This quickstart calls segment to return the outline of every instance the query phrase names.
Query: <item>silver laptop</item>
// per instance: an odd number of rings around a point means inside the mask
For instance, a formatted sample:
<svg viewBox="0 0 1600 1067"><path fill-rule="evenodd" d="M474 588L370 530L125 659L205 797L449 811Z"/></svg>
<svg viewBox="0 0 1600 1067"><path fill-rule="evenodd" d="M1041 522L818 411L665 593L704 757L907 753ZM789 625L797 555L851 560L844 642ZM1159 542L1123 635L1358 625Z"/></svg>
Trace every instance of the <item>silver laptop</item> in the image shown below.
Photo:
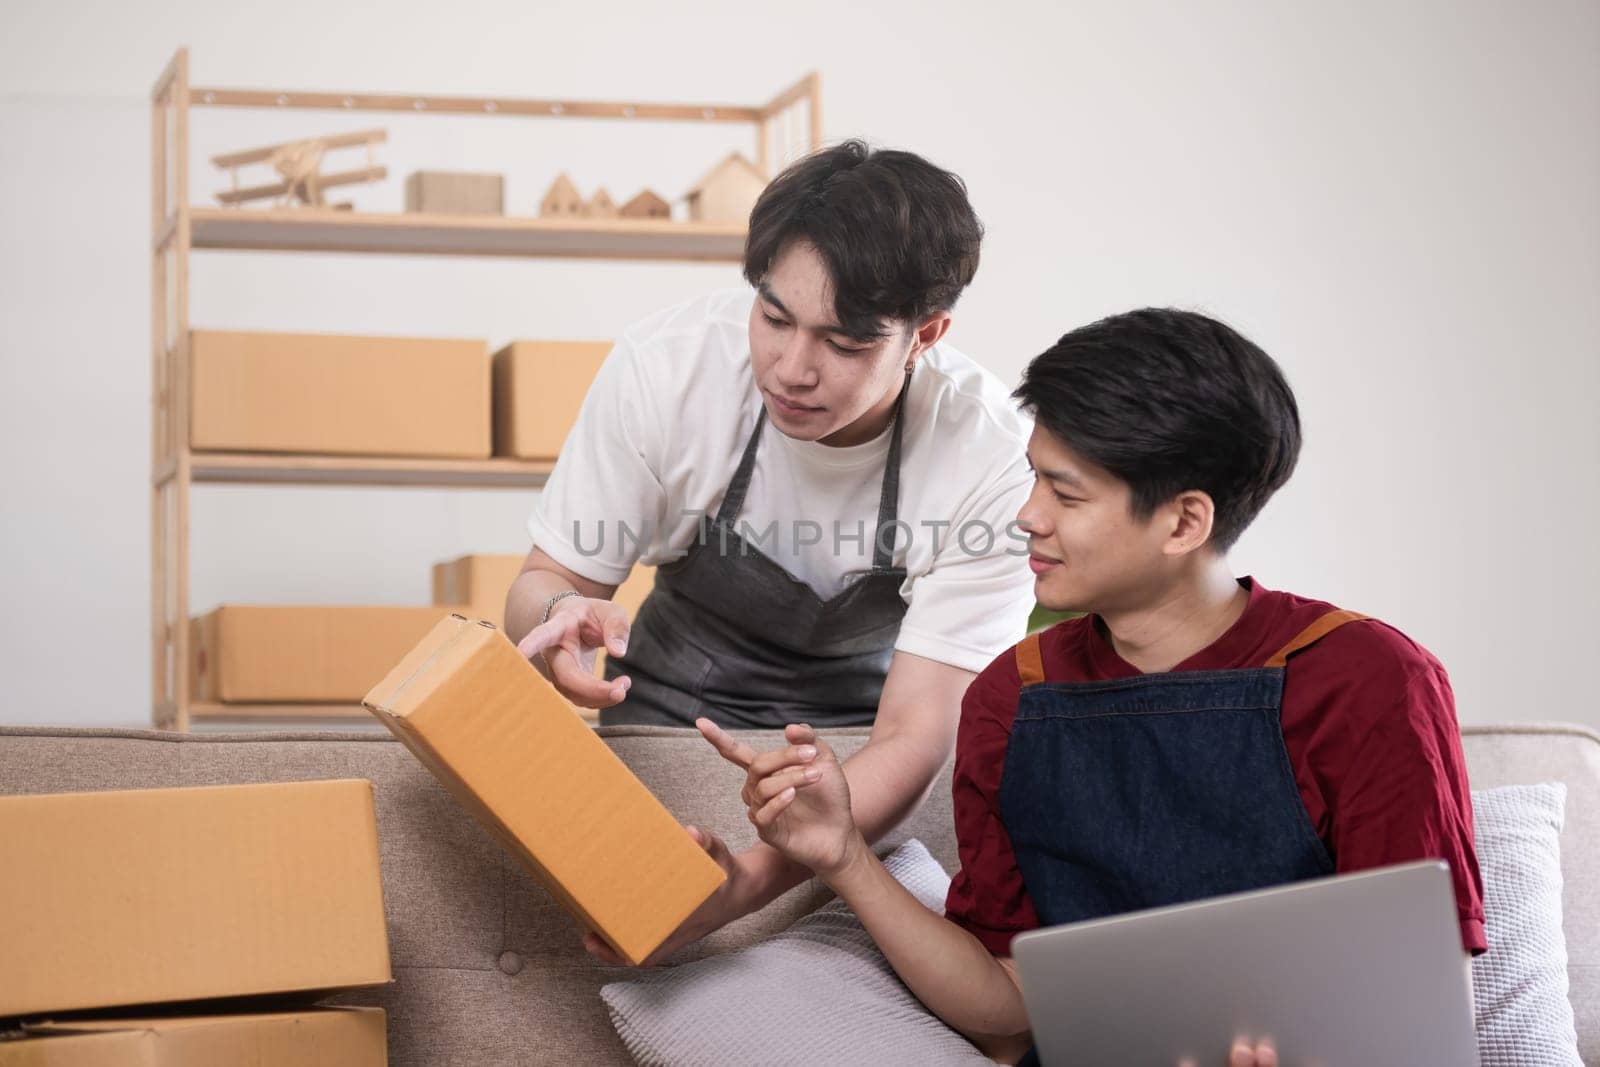
<svg viewBox="0 0 1600 1067"><path fill-rule="evenodd" d="M1225 1064L1234 1036L1273 1037L1283 1067L1395 1064L1422 1067L1478 1064L1469 989L1449 869L1444 863L1430 860L1035 931L1015 937L1012 948L1037 1049L1044 1067L1084 1064L1175 1065L1187 1057L1204 1066Z"/></svg>

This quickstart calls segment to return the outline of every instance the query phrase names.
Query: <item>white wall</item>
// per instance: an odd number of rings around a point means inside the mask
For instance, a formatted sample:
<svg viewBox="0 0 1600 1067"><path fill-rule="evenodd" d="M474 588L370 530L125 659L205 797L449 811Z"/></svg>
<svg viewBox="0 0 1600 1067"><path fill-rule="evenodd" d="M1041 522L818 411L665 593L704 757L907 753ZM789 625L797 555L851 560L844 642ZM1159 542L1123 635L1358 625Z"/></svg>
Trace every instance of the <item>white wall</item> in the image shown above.
<svg viewBox="0 0 1600 1067"><path fill-rule="evenodd" d="M1388 618L1434 650L1452 671L1463 720L1600 718L1584 669L1600 576L1587 536L1600 525L1600 7L1588 2L1290 5L1267 0L1158 5L1099 0L1044 7L939 3L669 6L626 0L596 7L494 3L335 5L294 0L250 12L196 0L131 5L89 0L12 0L0 9L0 438L6 465L0 545L0 662L8 681L0 721L99 724L148 721L148 88L175 47L189 44L196 85L759 102L813 66L823 72L825 133L915 149L964 175L989 232L979 278L960 306L953 340L1011 382L1029 358L1072 325L1135 305L1173 303L1230 319L1280 359L1299 393L1308 434L1300 472L1235 551L1241 573ZM512 336L605 336L652 308L737 279L735 267L196 254L192 314L196 326ZM241 601L423 602L429 562L470 550L522 551L527 493L199 487L194 502L194 609ZM388 184L356 195L358 207L398 209L402 175L419 165L505 170L513 210L528 213L557 168L625 197L643 183L677 193L738 136L716 129L378 115L391 132ZM356 123L338 114L196 113L194 199L222 186L208 154Z"/></svg>

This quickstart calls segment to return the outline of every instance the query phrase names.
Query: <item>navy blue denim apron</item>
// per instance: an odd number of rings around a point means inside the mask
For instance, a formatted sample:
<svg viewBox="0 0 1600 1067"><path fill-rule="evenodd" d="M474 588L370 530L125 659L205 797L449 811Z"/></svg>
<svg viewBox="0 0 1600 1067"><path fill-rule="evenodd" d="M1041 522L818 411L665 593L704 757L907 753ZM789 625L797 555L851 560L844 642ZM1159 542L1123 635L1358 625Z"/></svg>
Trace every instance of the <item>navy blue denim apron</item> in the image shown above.
<svg viewBox="0 0 1600 1067"><path fill-rule="evenodd" d="M1333 610L1310 625L1259 668L1159 673L1106 681L1050 684L1044 680L1038 635L1032 635L1015 649L1022 685L1002 776L998 805L1028 894L1043 927L1070 923L1299 881L1334 873L1334 862L1303 805L1284 741L1280 716L1288 659L1341 625L1365 616ZM1022 1064L1039 1063L1031 1049Z"/></svg>

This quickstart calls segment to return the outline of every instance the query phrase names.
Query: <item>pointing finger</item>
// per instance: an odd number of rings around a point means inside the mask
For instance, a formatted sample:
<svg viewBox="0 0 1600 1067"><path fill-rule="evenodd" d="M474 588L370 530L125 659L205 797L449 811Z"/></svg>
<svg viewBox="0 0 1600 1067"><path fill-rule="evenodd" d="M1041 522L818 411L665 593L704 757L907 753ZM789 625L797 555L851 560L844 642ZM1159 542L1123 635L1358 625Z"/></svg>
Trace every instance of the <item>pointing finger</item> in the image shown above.
<svg viewBox="0 0 1600 1067"><path fill-rule="evenodd" d="M748 769L758 753L747 744L737 741L727 732L707 718L696 719L696 726L709 743L727 760L743 769Z"/></svg>

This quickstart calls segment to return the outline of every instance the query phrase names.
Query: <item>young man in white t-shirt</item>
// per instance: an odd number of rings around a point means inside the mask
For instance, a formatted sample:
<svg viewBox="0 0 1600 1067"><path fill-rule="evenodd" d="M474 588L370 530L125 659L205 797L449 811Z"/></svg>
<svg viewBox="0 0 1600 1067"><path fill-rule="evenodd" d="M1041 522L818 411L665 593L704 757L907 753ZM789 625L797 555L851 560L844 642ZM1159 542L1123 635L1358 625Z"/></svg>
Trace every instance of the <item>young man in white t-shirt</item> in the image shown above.
<svg viewBox="0 0 1600 1067"><path fill-rule="evenodd" d="M1022 635L1032 602L1025 537L1012 523L1031 483L1024 452L1031 427L994 377L944 342L955 301L976 270L982 232L959 178L914 155L847 142L798 161L768 186L752 212L743 270L753 289L718 293L662 312L626 330L601 369L528 525L535 544L507 599L507 633L573 702L601 709L601 723L697 724L725 748L728 728L872 725L871 739L847 764L856 821L871 839L888 831L919 805L952 750L963 692L979 670ZM664 947L663 953L762 906L809 874L762 843L736 856L707 833L690 830L730 875L722 890ZM655 588L632 620L609 597L640 561L658 567ZM592 677L593 657L602 644L608 652L605 680ZM743 745L752 783L765 772L754 751Z"/></svg>

